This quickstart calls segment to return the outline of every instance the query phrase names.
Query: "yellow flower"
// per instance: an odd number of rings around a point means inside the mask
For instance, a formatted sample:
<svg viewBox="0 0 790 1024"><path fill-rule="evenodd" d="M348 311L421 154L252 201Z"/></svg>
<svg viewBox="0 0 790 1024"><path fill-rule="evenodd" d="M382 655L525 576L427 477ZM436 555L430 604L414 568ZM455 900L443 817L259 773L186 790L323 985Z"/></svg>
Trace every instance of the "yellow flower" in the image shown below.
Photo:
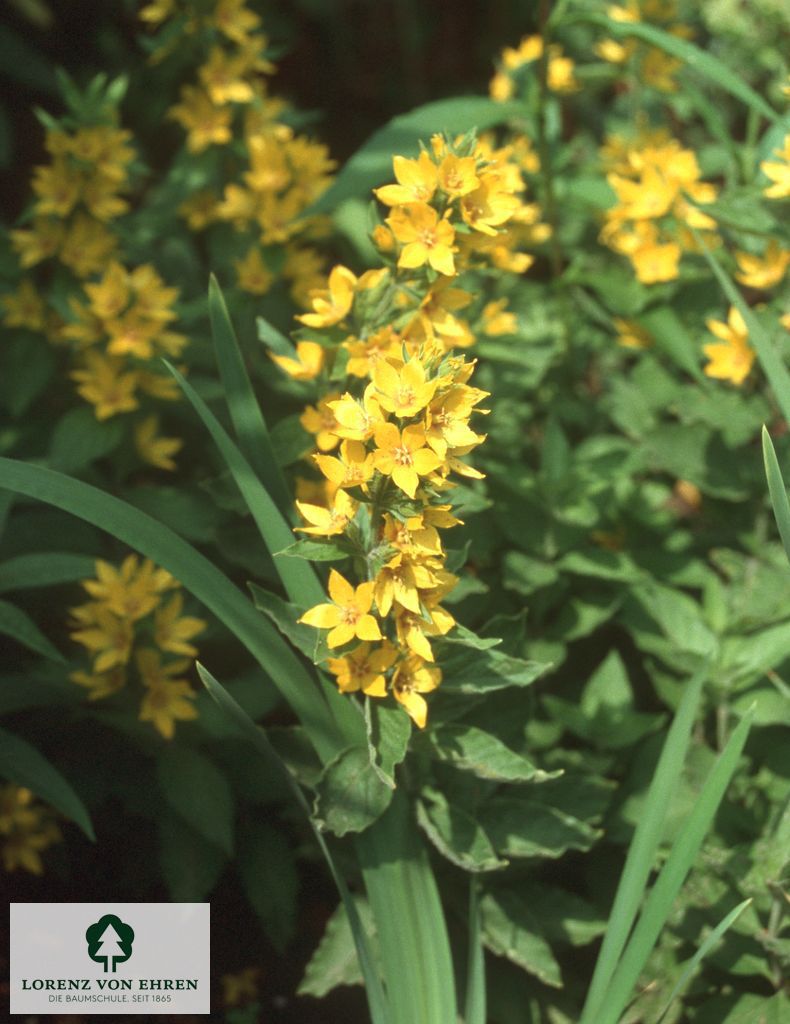
<svg viewBox="0 0 790 1024"><path fill-rule="evenodd" d="M483 309L481 315L483 332L489 336L497 336L515 334L517 330L517 320L515 314L507 309L508 301L506 297L496 301L489 302Z"/></svg>
<svg viewBox="0 0 790 1024"><path fill-rule="evenodd" d="M421 477L432 473L441 465L442 460L436 453L426 446L426 437L424 429L417 425L407 426L401 433L393 423L383 423L375 428L375 440L377 448L374 454L374 463L377 470L392 478L393 482L411 498L414 499Z"/></svg>
<svg viewBox="0 0 790 1024"><path fill-rule="evenodd" d="M207 63L200 68L199 77L214 106L222 106L229 103L249 103L253 98L254 94L251 86L243 77L247 69L247 62L244 56L232 57L224 52L220 47L216 46L211 49Z"/></svg>
<svg viewBox="0 0 790 1024"><path fill-rule="evenodd" d="M70 674L69 679L76 684L81 686L88 690L88 699L92 701L109 696L123 688L126 682L126 671L121 665L102 673L87 673L83 671L76 671Z"/></svg>
<svg viewBox="0 0 790 1024"><path fill-rule="evenodd" d="M137 555L129 554L117 569L106 561L96 560L96 578L83 581L82 586L94 600L102 602L113 613L125 619L136 621L146 616L159 604L161 594L179 585L166 570L156 567L150 559L146 559L140 564Z"/></svg>
<svg viewBox="0 0 790 1024"><path fill-rule="evenodd" d="M790 261L790 250L780 248L779 244L775 239L771 239L762 258L744 252L736 251L735 257L741 272L735 275L737 280L745 285L755 288L764 289L769 289L780 283L784 276Z"/></svg>
<svg viewBox="0 0 790 1024"><path fill-rule="evenodd" d="M427 704L421 694L430 692L439 686L442 676L441 671L436 667L426 665L421 657L410 655L399 664L394 673L392 685L393 694L419 728L424 728L427 720Z"/></svg>
<svg viewBox="0 0 790 1024"><path fill-rule="evenodd" d="M514 86L512 78L504 72L500 71L494 74L489 83L489 94L492 99L498 102L504 102L512 98L514 91Z"/></svg>
<svg viewBox="0 0 790 1024"><path fill-rule="evenodd" d="M336 486L340 488L360 486L365 484L372 476L374 472L374 456L366 450L365 446L361 441L343 440L340 446L339 458L326 455L314 455L315 461L322 473Z"/></svg>
<svg viewBox="0 0 790 1024"><path fill-rule="evenodd" d="M46 259L53 257L59 250L63 242L65 231L64 225L58 221L46 218L36 217L30 229L17 229L9 232L13 248L17 253L22 267L27 268L31 267Z"/></svg>
<svg viewBox="0 0 790 1024"><path fill-rule="evenodd" d="M235 974L222 975L223 997L224 1004L229 1007L239 1005L245 1002L254 1000L258 993L258 981L261 969L257 967L249 967ZM249 14L257 20L257 17L249 12L242 12ZM226 7L228 0L224 0Z"/></svg>
<svg viewBox="0 0 790 1024"><path fill-rule="evenodd" d="M59 260L79 277L84 278L101 271L106 264L107 260L117 247L117 237L98 221L79 212L71 223L60 248Z"/></svg>
<svg viewBox="0 0 790 1024"><path fill-rule="evenodd" d="M399 369L383 359L378 361L373 369L372 377L379 403L383 409L394 414L400 418L411 418L427 406L436 391L437 381L426 381L425 369L419 358L412 358Z"/></svg>
<svg viewBox="0 0 790 1024"><path fill-rule="evenodd" d="M615 318L614 325L617 331L617 343L626 348L642 349L650 347L653 342L652 337L648 331L635 321L617 318Z"/></svg>
<svg viewBox="0 0 790 1024"><path fill-rule="evenodd" d="M132 620L128 618L120 618L109 609L95 603L81 606L71 610L75 620L81 627L71 632L72 639L81 644L94 656L93 670L94 674L102 674L128 663L131 653L134 638Z"/></svg>
<svg viewBox="0 0 790 1024"><path fill-rule="evenodd" d="M782 148L773 152L779 157L779 161L762 161L759 168L770 180L772 184L763 190L763 195L769 198L790 198L790 133L784 137Z"/></svg>
<svg viewBox="0 0 790 1024"><path fill-rule="evenodd" d="M361 405L348 391L338 400L331 403L331 408L336 421L335 432L338 436L352 440L364 441L373 436L377 424L384 422L381 406L376 394L376 385L372 382L366 386Z"/></svg>
<svg viewBox="0 0 790 1024"><path fill-rule="evenodd" d="M43 863L40 855L42 851L62 837L49 808L39 803L29 789L13 784L0 785L0 852L5 870L10 873L20 867L36 875L43 874Z"/></svg>
<svg viewBox="0 0 790 1024"><path fill-rule="evenodd" d="M301 315L296 318L308 327L319 328L333 326L343 320L352 308L357 278L349 269L341 265L337 265L330 272L327 289L317 290L311 297L314 312Z"/></svg>
<svg viewBox="0 0 790 1024"><path fill-rule="evenodd" d="M33 190L38 197L35 207L37 215L50 215L63 219L67 218L79 200L81 195L82 175L64 159L55 158L51 165L35 167L32 185Z"/></svg>
<svg viewBox="0 0 790 1024"><path fill-rule="evenodd" d="M138 651L136 656L137 666L147 691L141 703L139 717L140 721L149 721L165 739L172 739L175 731L175 721L195 720L199 715L192 702L195 698L195 694L188 680L173 677L189 668L189 659L182 659L166 664L162 664L158 653L153 649L145 648Z"/></svg>
<svg viewBox="0 0 790 1024"><path fill-rule="evenodd" d="M296 506L300 514L311 525L293 528L296 530L308 534L327 537L342 534L356 512L357 505L345 490L339 489L330 508L296 500Z"/></svg>
<svg viewBox="0 0 790 1024"><path fill-rule="evenodd" d="M333 603L320 604L307 611L298 621L318 628L330 630L326 641L330 649L341 646L355 638L364 641L377 641L383 639L376 618L369 613L373 602L373 592L374 584L370 582L363 583L355 588L336 570L331 569L329 579L329 594Z"/></svg>
<svg viewBox="0 0 790 1024"><path fill-rule="evenodd" d="M384 186L373 191L380 201L389 207L413 203L428 203L433 196L437 186L439 172L427 152L423 151L416 160L406 158L402 156L393 156L393 168L398 184Z"/></svg>
<svg viewBox="0 0 790 1024"><path fill-rule="evenodd" d="M151 415L136 425L134 431L134 438L136 451L143 460L151 465L164 470L176 470L176 463L172 457L184 446L181 439L158 435L159 421L157 415Z"/></svg>
<svg viewBox="0 0 790 1024"><path fill-rule="evenodd" d="M130 298L130 293L127 273L121 264L114 260L108 266L102 279L96 283L88 283L83 287L90 300L91 312L100 319L106 319L117 317L128 305Z"/></svg>
<svg viewBox="0 0 790 1024"><path fill-rule="evenodd" d="M453 255L454 229L447 219L440 219L438 214L433 208L423 204L412 204L396 208L387 220L395 237L403 246L398 261L398 266L410 269L417 268L427 263L436 271L447 276L454 276L456 272Z"/></svg>
<svg viewBox="0 0 790 1024"><path fill-rule="evenodd" d="M647 284L675 280L678 276L678 266L681 254L680 247L675 243L671 242L664 244L650 243L637 249L631 256L637 278L641 282Z"/></svg>
<svg viewBox="0 0 790 1024"><path fill-rule="evenodd" d="M517 198L502 188L502 183L495 174L481 178L481 186L461 198L461 211L463 219L473 229L492 236L497 234L497 228L510 218L519 207L520 203Z"/></svg>
<svg viewBox="0 0 790 1024"><path fill-rule="evenodd" d="M332 451L340 442L340 438L336 432L337 424L332 406L340 397L339 393L333 392L321 398L316 407L307 406L300 417L300 422L306 431L315 435L317 448L323 452Z"/></svg>
<svg viewBox="0 0 790 1024"><path fill-rule="evenodd" d="M289 376L296 380L311 380L316 378L323 368L325 356L325 348L316 342L306 341L299 341L296 346L296 359L286 356L270 353L272 360Z"/></svg>
<svg viewBox="0 0 790 1024"><path fill-rule="evenodd" d="M206 629L206 622L196 617L182 616L183 604L183 595L177 591L168 603L157 608L154 614L154 642L162 651L194 658L198 653L197 649L188 641Z"/></svg>
<svg viewBox="0 0 790 1024"><path fill-rule="evenodd" d="M483 441L484 437L473 432L468 425L468 420L476 404L488 395L487 392L461 385L457 385L444 392L431 404L427 414L425 435L427 443L441 459L445 458L448 448L453 450L463 448L469 450Z"/></svg>
<svg viewBox="0 0 790 1024"><path fill-rule="evenodd" d="M257 246L252 246L243 259L234 261L239 287L252 294L262 295L269 291L275 279L273 275L264 262L260 250Z"/></svg>
<svg viewBox="0 0 790 1024"><path fill-rule="evenodd" d="M451 199L458 198L475 190L480 183L476 173L476 159L472 157L459 157L454 154L448 154L442 161L438 169L438 180L439 188Z"/></svg>
<svg viewBox="0 0 790 1024"><path fill-rule="evenodd" d="M135 410L139 406L135 394L138 383L138 374L133 371L122 373L123 365L122 360L106 357L97 352L87 352L84 357L85 367L71 372L70 377L79 383L78 393L95 407L96 418L100 420L106 419L119 413Z"/></svg>
<svg viewBox="0 0 790 1024"><path fill-rule="evenodd" d="M706 321L706 326L717 337L721 339L721 344L709 344L703 347L703 351L710 361L704 368L705 374L710 377L723 380L728 380L737 385L741 385L749 373L755 360L755 353L748 343L748 332L742 315L736 307L730 307L727 324L710 319Z"/></svg>
<svg viewBox="0 0 790 1024"><path fill-rule="evenodd" d="M30 279L25 278L21 282L16 292L5 295L0 299L0 305L4 307L3 322L9 327L20 327L35 331L42 331L46 326L46 308L43 300Z"/></svg>
<svg viewBox="0 0 790 1024"><path fill-rule="evenodd" d="M339 691L345 693L361 691L367 695L377 697L385 697L387 692L384 673L393 665L397 657L396 649L386 640L379 646L373 647L368 643L360 644L343 658L328 658L328 669L335 675Z"/></svg>
<svg viewBox="0 0 790 1024"><path fill-rule="evenodd" d="M402 607L417 615L421 614L419 588L427 589L435 585L436 579L426 566L411 562L400 552L378 571L375 581L374 596L379 613L383 616L388 615L395 600Z"/></svg>
<svg viewBox="0 0 790 1024"><path fill-rule="evenodd" d="M187 133L187 147L191 153L198 153L213 145L224 145L230 142L232 138L231 124L232 108L215 106L206 92L199 88L191 86L184 86L181 91L181 101L170 109L168 116L180 123Z"/></svg>

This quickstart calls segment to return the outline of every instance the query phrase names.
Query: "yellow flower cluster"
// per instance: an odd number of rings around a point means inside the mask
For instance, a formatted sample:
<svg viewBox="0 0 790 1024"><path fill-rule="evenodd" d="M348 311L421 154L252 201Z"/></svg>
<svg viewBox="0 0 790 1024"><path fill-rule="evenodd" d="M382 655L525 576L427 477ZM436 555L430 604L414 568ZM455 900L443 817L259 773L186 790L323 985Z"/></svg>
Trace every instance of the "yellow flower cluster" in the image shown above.
<svg viewBox="0 0 790 1024"><path fill-rule="evenodd" d="M303 305L310 290L319 284L324 261L316 250L302 242L327 234L323 219L301 217L304 210L327 188L335 166L325 146L297 133L282 118L287 109L285 102L269 96L264 76L276 70L264 56L269 40L260 30L260 18L240 0L219 0L200 16L189 9L192 5L158 2L143 9L140 17L154 25L175 17L186 32L199 32L208 56L197 71L197 81L182 88L180 100L169 113L187 132L187 149L196 155L213 146L227 147L240 142L246 159L222 190L202 188L183 203L180 210L193 230L201 230L216 222L227 222L244 235L246 252L235 264L239 287L254 295L266 294L280 273L291 282L292 296ZM285 257L274 260L264 247L286 245Z"/></svg>
<svg viewBox="0 0 790 1024"><path fill-rule="evenodd" d="M171 575L148 560L140 563L136 555L129 555L118 568L102 560L96 561L96 577L82 582L92 600L70 610L73 620L72 638L88 650L92 658L91 672L76 671L69 678L86 689L90 700L101 699L119 691L126 685L128 668L133 658L145 691L139 714L140 721L150 721L165 739L173 738L176 721L193 719L198 715L191 701L195 695L189 682L181 676L198 653L191 641L206 625L202 619L183 615L183 598L178 583ZM162 655L176 655L176 660L164 661Z"/></svg>
<svg viewBox="0 0 790 1024"><path fill-rule="evenodd" d="M487 394L468 384L475 364L451 353L474 342L471 326L457 314L475 299L453 281L464 269L486 259L509 269L525 269L532 259L515 249L525 237L521 229L537 220L520 198L524 183L511 149L495 150L489 142L467 137L451 142L436 136L418 158L394 157L395 182L375 190L389 214L373 233L388 265L358 277L343 265L332 269L325 287L312 293L312 310L298 318L304 326L294 357L272 356L282 370L295 379L316 381L327 390L303 415L302 424L317 437L314 463L324 480L300 484L297 506L304 523L297 530L349 553L359 583L332 569L329 579L329 600L307 611L299 621L328 631L329 665L341 692L384 698L390 692L420 727L426 725L427 707L424 696L442 681L430 641L452 630L454 619L441 603L458 580L447 568L439 531L457 524L448 499L452 473L477 479L481 475L462 459L485 439L471 428L469 420ZM503 330L511 326L501 301L488 310L487 322Z"/></svg>
<svg viewBox="0 0 790 1024"><path fill-rule="evenodd" d="M602 157L611 169L606 178L617 196L617 204L607 211L600 237L604 244L629 258L639 281L646 284L670 281L678 277L682 251L696 251L696 244L690 228L707 232L708 245L718 243L715 220L694 204L711 204L717 197L717 187L700 179L700 170L695 154L661 130L643 133L632 143L620 137L610 137L602 150Z"/></svg>
<svg viewBox="0 0 790 1024"><path fill-rule="evenodd" d="M100 270L117 247L117 238L106 225L129 209L123 193L128 190L128 166L135 155L128 143L132 135L113 123L88 124L70 132L58 127L46 131L45 146L51 157L50 163L35 168L32 185L36 197L32 209L33 219L32 226L11 231L11 240L23 268L30 268L47 259L56 258L79 278L86 278Z"/></svg>
<svg viewBox="0 0 790 1024"><path fill-rule="evenodd" d="M97 418L101 420L138 408L137 392L141 391L159 399L174 400L179 396L174 379L156 371L159 356L177 357L186 345L186 337L167 328L176 317L172 307L178 296L178 289L166 286L155 269L147 264L130 271L117 261L111 261L99 280L84 285L85 299L70 298L73 320L62 329L62 336L76 344L80 365L70 376L78 382L80 395L94 405ZM176 439L156 438L154 434L148 448L139 450L144 459L161 468L172 469L175 465L170 457L182 444ZM156 418L151 416L138 427L138 436L142 433Z"/></svg>
<svg viewBox="0 0 790 1024"><path fill-rule="evenodd" d="M772 183L764 189L763 193L767 198L778 199L790 198L790 133L784 137L782 148L774 151L774 155L779 159L760 162L760 169Z"/></svg>
<svg viewBox="0 0 790 1024"><path fill-rule="evenodd" d="M41 853L54 843L60 841L62 837L52 811L36 799L29 789L13 784L0 785L0 852L5 870L9 872L22 868L34 874L42 874L43 868Z"/></svg>
<svg viewBox="0 0 790 1024"><path fill-rule="evenodd" d="M675 93L679 87L675 77L683 65L681 60L668 54L659 48L633 38L622 42L611 39L600 40L594 47L595 53L605 61L618 65L628 65L640 83L666 93ZM613 20L623 24L641 22L652 24L679 38L691 38L693 32L690 26L678 21L677 3L672 0L627 0L624 5L609 5L606 13Z"/></svg>
<svg viewBox="0 0 790 1024"><path fill-rule="evenodd" d="M498 101L507 101L516 94L518 77L525 68L540 61L543 57L544 45L541 35L525 36L517 47L506 47L501 54L498 69L489 84L489 91L492 98ZM549 90L558 93L571 93L577 91L579 87L574 75L575 66L573 60L565 55L558 44L552 44L548 47L546 84Z"/></svg>

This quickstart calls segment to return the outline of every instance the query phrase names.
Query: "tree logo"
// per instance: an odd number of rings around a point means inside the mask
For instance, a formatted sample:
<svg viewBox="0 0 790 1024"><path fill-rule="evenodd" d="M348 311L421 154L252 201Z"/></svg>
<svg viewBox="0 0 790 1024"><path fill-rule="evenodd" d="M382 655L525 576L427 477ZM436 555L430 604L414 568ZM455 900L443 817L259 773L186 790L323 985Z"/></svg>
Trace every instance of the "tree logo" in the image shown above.
<svg viewBox="0 0 790 1024"><path fill-rule="evenodd" d="M88 954L93 961L104 964L104 972L114 972L118 963L126 961L131 957L135 931L114 914L106 914L88 928L85 935L88 946Z"/></svg>

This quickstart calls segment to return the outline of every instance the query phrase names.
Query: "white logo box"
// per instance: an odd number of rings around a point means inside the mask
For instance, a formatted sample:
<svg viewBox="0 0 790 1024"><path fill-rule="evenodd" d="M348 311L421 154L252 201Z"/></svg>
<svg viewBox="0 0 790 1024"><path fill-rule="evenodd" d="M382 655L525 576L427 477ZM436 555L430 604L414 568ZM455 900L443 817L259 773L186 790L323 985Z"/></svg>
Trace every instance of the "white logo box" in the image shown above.
<svg viewBox="0 0 790 1024"><path fill-rule="evenodd" d="M208 1014L210 1010L210 906L206 903L10 903L10 1010L12 1014ZM91 943L86 938L87 930L98 923L91 933Z"/></svg>

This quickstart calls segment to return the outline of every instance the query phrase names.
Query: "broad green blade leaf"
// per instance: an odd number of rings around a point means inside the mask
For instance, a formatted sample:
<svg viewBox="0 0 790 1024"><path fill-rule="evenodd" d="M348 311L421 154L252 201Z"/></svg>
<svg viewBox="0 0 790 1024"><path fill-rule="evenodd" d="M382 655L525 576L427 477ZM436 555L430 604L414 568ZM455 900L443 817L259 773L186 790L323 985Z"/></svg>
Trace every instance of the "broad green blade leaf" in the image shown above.
<svg viewBox="0 0 790 1024"><path fill-rule="evenodd" d="M765 468L771 500L776 521L788 560L790 560L790 505L773 444L767 429L763 425L762 434L762 440Z"/></svg>
<svg viewBox="0 0 790 1024"><path fill-rule="evenodd" d="M95 835L87 809L64 777L36 748L16 735L0 728L0 776L14 783L27 788L66 817L75 822L90 840L95 841Z"/></svg>
<svg viewBox="0 0 790 1024"><path fill-rule="evenodd" d="M63 656L40 630L33 620L21 609L3 599L0 603L0 636L10 637L20 644L52 661L65 664L66 660Z"/></svg>
<svg viewBox="0 0 790 1024"><path fill-rule="evenodd" d="M657 1020L655 1024L661 1024L674 1001L689 981L697 967L741 914L752 902L751 896L742 902L726 915L724 919L711 931L702 944L685 966L668 999L666 1006Z"/></svg>
<svg viewBox="0 0 790 1024"><path fill-rule="evenodd" d="M234 803L232 790L224 775L211 760L198 750L181 745L169 744L162 752L157 765L157 776L164 799L190 826L230 857L234 855Z"/></svg>
<svg viewBox="0 0 790 1024"><path fill-rule="evenodd" d="M394 1024L454 1022L457 1016L452 959L441 901L424 844L413 820L408 799L398 787L385 814L370 828L356 838L355 844L376 926L381 954L382 968Z"/></svg>
<svg viewBox="0 0 790 1024"><path fill-rule="evenodd" d="M392 179L392 154L416 157L419 151L418 143L420 139L427 141L433 133L446 131L451 134L461 133L473 128L483 130L524 115L523 106L517 102L502 103L481 97L471 96L440 100L426 104L392 119L387 125L376 131L346 163L328 190L310 207L305 211L305 215L332 212L342 201L353 197L366 199L371 189Z"/></svg>
<svg viewBox="0 0 790 1024"><path fill-rule="evenodd" d="M616 1024L626 1006L663 927L671 912L673 903L695 859L736 768L748 735L753 715L750 710L739 723L706 780L698 799L670 853L646 902L642 913L609 985L599 1015L595 1018L596 1024Z"/></svg>
<svg viewBox="0 0 790 1024"><path fill-rule="evenodd" d="M269 675L305 728L321 759L327 762L348 744L333 721L320 689L271 624L260 615L243 595L212 563L174 532L144 513L92 486L47 469L0 457L0 486L45 502L79 517L108 532L170 572L223 623L229 628Z"/></svg>
<svg viewBox="0 0 790 1024"><path fill-rule="evenodd" d="M635 37L660 49L683 62L684 66L693 69L769 120L776 121L780 116L760 95L717 58L688 41L644 22L619 22L601 15L581 16L585 19L606 28L616 39Z"/></svg>
<svg viewBox="0 0 790 1024"><path fill-rule="evenodd" d="M217 361L231 417L241 451L285 519L289 520L294 506L284 480L277 464L267 426L254 393L220 286L212 273L210 280L208 305Z"/></svg>
<svg viewBox="0 0 790 1024"><path fill-rule="evenodd" d="M609 987L637 914L661 839L667 810L678 783L689 742L704 679L701 672L690 681L667 735L648 793L644 809L631 842L579 1024L597 1024Z"/></svg>
<svg viewBox="0 0 790 1024"><path fill-rule="evenodd" d="M238 730L266 760L278 766L298 804L306 816L336 884L349 919L360 964L363 974L368 1002L371 1014L372 1024L401 1024L391 1016L389 1007L382 988L371 946L354 901L327 845L324 837L314 822L310 808L300 787L272 746L263 730L255 724L225 689L203 665L195 663L200 677L209 693L219 706L236 725Z"/></svg>
<svg viewBox="0 0 790 1024"><path fill-rule="evenodd" d="M790 424L790 374L772 342L732 281L721 267L717 259L706 245L697 231L692 227L692 232L704 256L714 273L726 297L740 312L747 327L749 340L755 349L760 362L787 423Z"/></svg>
<svg viewBox="0 0 790 1024"><path fill-rule="evenodd" d="M464 1024L486 1024L486 995L484 950L482 942L478 888L477 880L473 876L470 880L470 901L468 935L467 977L464 1015Z"/></svg>
<svg viewBox="0 0 790 1024"><path fill-rule="evenodd" d="M95 559L85 555L67 552L36 552L14 557L0 564L0 593L4 592L44 587L81 580L92 576L95 570Z"/></svg>
<svg viewBox="0 0 790 1024"><path fill-rule="evenodd" d="M293 532L283 518L274 502L246 459L202 399L174 366L165 363L211 435L243 496L269 552L273 554L291 545L294 541ZM325 600L324 591L309 563L299 559L278 559L275 564L283 584L290 598L295 604L304 609Z"/></svg>

